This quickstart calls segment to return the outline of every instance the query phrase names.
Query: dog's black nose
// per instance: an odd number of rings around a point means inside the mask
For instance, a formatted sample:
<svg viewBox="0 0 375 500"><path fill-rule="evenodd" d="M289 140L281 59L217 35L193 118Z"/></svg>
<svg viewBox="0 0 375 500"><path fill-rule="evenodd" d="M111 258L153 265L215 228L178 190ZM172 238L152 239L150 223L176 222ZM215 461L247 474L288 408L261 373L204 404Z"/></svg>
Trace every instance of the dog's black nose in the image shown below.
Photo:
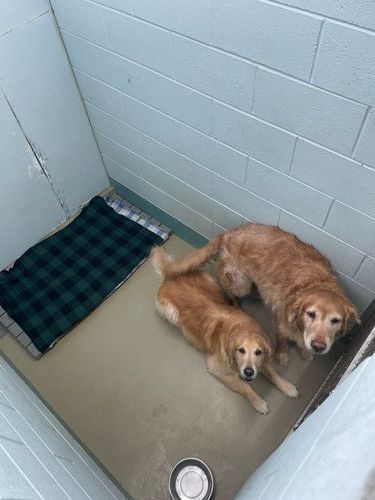
<svg viewBox="0 0 375 500"><path fill-rule="evenodd" d="M318 341L312 341L311 344L311 346L315 352L319 353L323 352L326 348L327 347L326 343Z"/></svg>
<svg viewBox="0 0 375 500"><path fill-rule="evenodd" d="M247 366L244 370L244 374L246 378L250 379L254 374L254 370L252 368L248 367Z"/></svg>

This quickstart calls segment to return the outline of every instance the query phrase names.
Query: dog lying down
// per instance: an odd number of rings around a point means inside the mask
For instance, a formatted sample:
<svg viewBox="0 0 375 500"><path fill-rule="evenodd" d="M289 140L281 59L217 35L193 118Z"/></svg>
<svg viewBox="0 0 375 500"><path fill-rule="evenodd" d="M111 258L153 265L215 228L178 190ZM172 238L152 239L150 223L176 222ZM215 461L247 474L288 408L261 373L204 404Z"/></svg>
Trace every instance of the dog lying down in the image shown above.
<svg viewBox="0 0 375 500"><path fill-rule="evenodd" d="M188 341L195 347L207 355L207 365L209 372L232 390L241 394L248 399L258 413L265 414L269 412L268 405L251 387L249 383L256 377L259 372L269 379L282 393L291 398L298 398L298 393L295 387L276 373L271 366L272 352L271 343L256 321L238 307L230 304L224 296L218 284L210 274L202 271L194 271L181 274L169 274L168 269L172 260L160 247L152 249L151 258L154 269L164 278L158 293L156 308L159 314L181 330Z"/></svg>

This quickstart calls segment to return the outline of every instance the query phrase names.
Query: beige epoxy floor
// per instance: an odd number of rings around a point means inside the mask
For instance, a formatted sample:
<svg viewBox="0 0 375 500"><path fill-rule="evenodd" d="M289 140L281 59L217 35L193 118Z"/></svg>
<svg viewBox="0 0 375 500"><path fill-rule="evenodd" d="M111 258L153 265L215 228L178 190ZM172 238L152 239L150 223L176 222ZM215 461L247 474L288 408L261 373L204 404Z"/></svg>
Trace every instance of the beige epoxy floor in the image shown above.
<svg viewBox="0 0 375 500"><path fill-rule="evenodd" d="M297 385L302 396L296 401L287 399L261 377L253 385L270 405L271 413L267 416L258 416L247 401L237 394L231 392L207 373L203 355L194 350L175 329L157 316L153 306L159 280L147 261L135 274L102 305L40 360L36 361L9 335L0 340L0 346L3 351L83 442L136 500L166 500L168 496L168 476L173 465L180 459L187 456L196 456L207 462L212 469L216 480L216 500L231 500L242 483L256 467L273 451L286 435L335 360L335 354L318 358L309 364L303 361L293 351L291 366L278 370ZM164 247L176 256L186 253L191 247L174 235ZM250 307L253 314L269 331L271 323L270 316L259 302L253 302Z"/></svg>

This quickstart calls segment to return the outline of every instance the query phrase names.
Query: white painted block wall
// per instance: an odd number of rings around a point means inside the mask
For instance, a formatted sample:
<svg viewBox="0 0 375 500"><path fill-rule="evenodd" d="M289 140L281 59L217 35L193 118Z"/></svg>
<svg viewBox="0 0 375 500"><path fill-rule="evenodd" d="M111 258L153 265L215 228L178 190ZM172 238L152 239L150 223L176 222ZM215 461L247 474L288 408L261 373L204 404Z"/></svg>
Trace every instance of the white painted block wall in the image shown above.
<svg viewBox="0 0 375 500"><path fill-rule="evenodd" d="M375 388L374 384L375 370L375 355L365 361L346 379L341 383L324 403L293 433L283 443L253 474L238 493L235 500L370 500L375 499L375 455L374 451L375 435Z"/></svg>
<svg viewBox="0 0 375 500"><path fill-rule="evenodd" d="M79 445L7 363L4 358L0 357L0 499L37 499L50 500L67 499L118 500L127 498L112 482L98 466Z"/></svg>
<svg viewBox="0 0 375 500"><path fill-rule="evenodd" d="M363 310L375 295L375 1L366 0L51 0L52 5L94 130L110 176L209 239L217 232L240 224L247 220L279 225L313 244L331 259L351 297Z"/></svg>

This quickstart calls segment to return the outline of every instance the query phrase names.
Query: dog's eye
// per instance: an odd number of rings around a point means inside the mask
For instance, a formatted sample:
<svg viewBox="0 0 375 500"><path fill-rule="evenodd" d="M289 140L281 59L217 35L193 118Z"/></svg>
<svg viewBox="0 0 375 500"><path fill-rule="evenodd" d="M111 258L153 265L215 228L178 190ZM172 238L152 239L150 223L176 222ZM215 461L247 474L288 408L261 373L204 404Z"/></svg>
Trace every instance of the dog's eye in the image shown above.
<svg viewBox="0 0 375 500"><path fill-rule="evenodd" d="M245 350L243 347L241 347L238 349L239 353L244 354L245 354L246 351Z"/></svg>
<svg viewBox="0 0 375 500"><path fill-rule="evenodd" d="M262 354L262 350L258 349L255 350L255 355L258 356L260 356Z"/></svg>
<svg viewBox="0 0 375 500"><path fill-rule="evenodd" d="M315 319L316 315L317 314L313 311L307 311L307 314L311 319Z"/></svg>
<svg viewBox="0 0 375 500"><path fill-rule="evenodd" d="M331 318L331 323L334 324L340 323L342 320L338 318L333 318L332 320Z"/></svg>

